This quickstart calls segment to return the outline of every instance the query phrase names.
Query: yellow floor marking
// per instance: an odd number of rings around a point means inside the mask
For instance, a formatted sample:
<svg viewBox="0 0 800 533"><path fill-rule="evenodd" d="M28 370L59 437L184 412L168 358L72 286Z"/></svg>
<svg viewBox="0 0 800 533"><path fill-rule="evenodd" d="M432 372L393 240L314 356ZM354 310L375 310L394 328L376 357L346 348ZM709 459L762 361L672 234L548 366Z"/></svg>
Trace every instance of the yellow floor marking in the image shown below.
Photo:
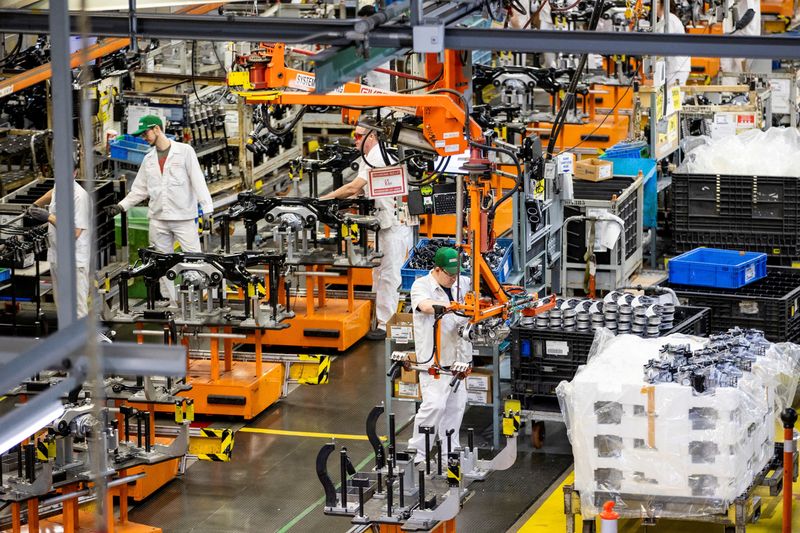
<svg viewBox="0 0 800 533"><path fill-rule="evenodd" d="M272 429L256 428L250 428L246 427L239 430L239 432L287 436L304 437L329 439L348 440L353 440L368 441L367 437L363 435L327 433L311 432L293 431ZM386 440L386 437L381 436L380 440Z"/></svg>

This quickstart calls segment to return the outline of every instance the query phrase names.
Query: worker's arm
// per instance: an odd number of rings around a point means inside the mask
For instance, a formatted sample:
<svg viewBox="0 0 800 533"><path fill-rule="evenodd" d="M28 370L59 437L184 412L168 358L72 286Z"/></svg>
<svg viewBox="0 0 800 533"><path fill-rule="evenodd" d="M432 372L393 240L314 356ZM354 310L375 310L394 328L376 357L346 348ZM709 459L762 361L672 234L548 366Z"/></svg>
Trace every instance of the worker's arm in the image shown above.
<svg viewBox="0 0 800 533"><path fill-rule="evenodd" d="M446 308L450 305L450 302L437 300L430 298L431 295L426 284L421 281L413 283L411 290L411 300L412 310L421 312L427 314L434 314L434 306L442 306Z"/></svg>
<svg viewBox="0 0 800 533"><path fill-rule="evenodd" d="M203 172L195 152L190 146L188 152L186 159L186 170L189 176L191 186L200 204L203 215L207 217L213 213L213 202Z"/></svg>
<svg viewBox="0 0 800 533"><path fill-rule="evenodd" d="M57 220L55 214L50 214L47 221L55 227L56 226L56 222ZM84 230L83 228L75 228L75 238L78 239Z"/></svg>
<svg viewBox="0 0 800 533"><path fill-rule="evenodd" d="M119 206L122 210L127 212L130 208L149 198L149 194L147 188L147 179L144 162L139 169L130 191L123 200L119 202Z"/></svg>
<svg viewBox="0 0 800 533"><path fill-rule="evenodd" d="M367 183L367 181L360 177L355 177L352 181L343 185L337 189L327 194L320 197L321 200L336 199L344 199L356 196L362 192L364 187Z"/></svg>
<svg viewBox="0 0 800 533"><path fill-rule="evenodd" d="M428 314L435 314L434 306L440 306L446 308L450 306L450 302L434 300L432 299L426 299L421 301L416 305L415 309L423 313Z"/></svg>
<svg viewBox="0 0 800 533"><path fill-rule="evenodd" d="M34 205L38 207L43 207L51 203L54 189L50 189L44 194L40 198L33 202L33 206Z"/></svg>

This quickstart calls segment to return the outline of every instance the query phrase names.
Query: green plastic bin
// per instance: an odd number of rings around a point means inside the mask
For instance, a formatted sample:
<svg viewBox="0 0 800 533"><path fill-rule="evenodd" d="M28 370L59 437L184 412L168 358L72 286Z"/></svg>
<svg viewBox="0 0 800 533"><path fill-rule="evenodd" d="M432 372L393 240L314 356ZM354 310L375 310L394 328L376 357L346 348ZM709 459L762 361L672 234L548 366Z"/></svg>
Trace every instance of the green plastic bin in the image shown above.
<svg viewBox="0 0 800 533"><path fill-rule="evenodd" d="M148 207L133 207L127 212L128 220L128 239L130 254L129 263L134 264L139 258L137 249L149 247L149 220L147 216ZM129 297L134 298L146 298L146 288L142 279L136 279L129 288ZM115 240L117 248L121 248L121 215L115 216Z"/></svg>

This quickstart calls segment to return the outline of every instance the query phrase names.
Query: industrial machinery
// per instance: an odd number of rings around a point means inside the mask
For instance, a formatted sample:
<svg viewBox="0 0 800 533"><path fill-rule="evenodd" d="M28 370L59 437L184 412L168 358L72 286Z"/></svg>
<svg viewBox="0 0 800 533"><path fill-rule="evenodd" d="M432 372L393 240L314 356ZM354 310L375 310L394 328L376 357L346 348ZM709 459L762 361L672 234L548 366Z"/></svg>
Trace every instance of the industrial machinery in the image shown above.
<svg viewBox="0 0 800 533"><path fill-rule="evenodd" d="M251 251L255 248L273 254L282 254L291 270L288 274L305 277L305 299L294 301L293 310L294 314L287 323L287 330L279 332L265 332L263 342L273 345L328 347L343 351L364 336L369 329L371 301L355 298L356 272L369 271L375 267L381 257L377 218L372 215L373 201L364 199L320 200L313 198L283 197L264 197L251 192L244 192L222 217L223 246L227 251L231 248L229 227L231 220L243 220L246 231L246 248ZM329 297L326 286L329 282L346 286L346 294L342 297ZM300 282L293 287L288 282L283 284L282 294L287 301L300 293ZM258 224L266 224L266 229L259 231Z"/></svg>
<svg viewBox="0 0 800 533"><path fill-rule="evenodd" d="M12 531L20 531L22 504L27 506L27 530L52 527L63 527L65 531L77 531L79 527L91 524L95 517L78 511L78 498L89 494L88 486L95 481L93 465L100 464L109 488L109 499L119 494L120 507L118 520L111 514L109 518L109 532L116 527L136 526L127 520L129 484L146 477L148 473L129 474L131 470L141 467L155 467L170 462L174 464L188 452L190 419L179 424L176 436L168 446L156 443L150 413L126 407L100 409L98 419L96 406L87 400L80 403L63 405L60 415L24 442L20 442L6 454L16 466L16 475L6 475L4 481L0 481L0 500L11 505ZM58 515L39 520L39 507L48 507L61 503L62 512Z"/></svg>
<svg viewBox="0 0 800 533"><path fill-rule="evenodd" d="M278 299L280 292L289 293L278 284L284 279L285 255L253 252L223 255L198 253L161 253L143 248L139 253L142 264L124 271L116 281L119 289L119 304L117 308L105 310L107 323L136 324L135 334L141 344L146 336L157 336L170 345L181 343L188 346L200 339L210 339L210 351L199 359L197 350L186 350L188 377L183 383L168 380L155 387L149 380L135 388L139 393L128 399L131 405L145 405L148 410L172 411L172 398L178 396L193 400L196 412L206 414L227 414L251 418L276 401L283 392L284 365L276 363L264 364L261 351L262 337L266 331L286 329L284 321L292 317L287 298L282 305ZM160 278L165 278L171 282L181 279L174 305L161 306L156 297ZM135 277L144 278L148 296L144 302L132 306L128 296L128 280ZM255 361L233 361L233 340L255 345ZM265 266L266 278L250 272L248 268L257 265ZM229 298L228 285L236 287L235 298ZM145 329L145 324L157 324L162 329Z"/></svg>
<svg viewBox="0 0 800 533"><path fill-rule="evenodd" d="M503 431L507 445L490 460L480 460L474 442L472 429L468 430L468 445L464 448L453 448L449 438L446 444L437 438L433 443L434 428L421 428L426 436L426 460L424 468L418 469L414 463L415 450L398 450L393 412L388 414L390 430L387 447L382 443L376 431L377 420L385 412L382 404L374 408L367 417L366 434L374 452L375 464L371 471L355 472L346 446L339 451L340 483L338 491L328 473L327 464L330 456L336 449L336 443L324 444L316 458L317 475L325 493L324 513L330 515L351 517L352 523L363 526L371 526L380 532L411 531L454 532L456 517L470 492L469 487L473 482L484 480L492 471L509 469L514 463L517 455L516 438L520 426L519 403L514 400L507 402L503 414Z"/></svg>

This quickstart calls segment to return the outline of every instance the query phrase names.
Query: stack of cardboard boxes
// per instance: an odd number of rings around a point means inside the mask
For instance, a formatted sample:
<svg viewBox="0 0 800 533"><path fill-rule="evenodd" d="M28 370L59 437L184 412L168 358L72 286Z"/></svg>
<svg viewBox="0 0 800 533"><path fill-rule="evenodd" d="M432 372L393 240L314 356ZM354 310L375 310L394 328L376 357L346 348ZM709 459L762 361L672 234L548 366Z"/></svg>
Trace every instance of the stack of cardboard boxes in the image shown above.
<svg viewBox="0 0 800 533"><path fill-rule="evenodd" d="M492 404L492 368L473 368L472 372L467 376L465 380L468 402L482 404Z"/></svg>
<svg viewBox="0 0 800 533"><path fill-rule="evenodd" d="M416 362L415 354L413 351L413 315L410 313L396 313L387 323L387 336L392 339L399 350L407 347L411 351L407 351L410 362ZM421 393L417 371L402 369L399 377L393 384L394 397L404 399L409 399L421 401Z"/></svg>

